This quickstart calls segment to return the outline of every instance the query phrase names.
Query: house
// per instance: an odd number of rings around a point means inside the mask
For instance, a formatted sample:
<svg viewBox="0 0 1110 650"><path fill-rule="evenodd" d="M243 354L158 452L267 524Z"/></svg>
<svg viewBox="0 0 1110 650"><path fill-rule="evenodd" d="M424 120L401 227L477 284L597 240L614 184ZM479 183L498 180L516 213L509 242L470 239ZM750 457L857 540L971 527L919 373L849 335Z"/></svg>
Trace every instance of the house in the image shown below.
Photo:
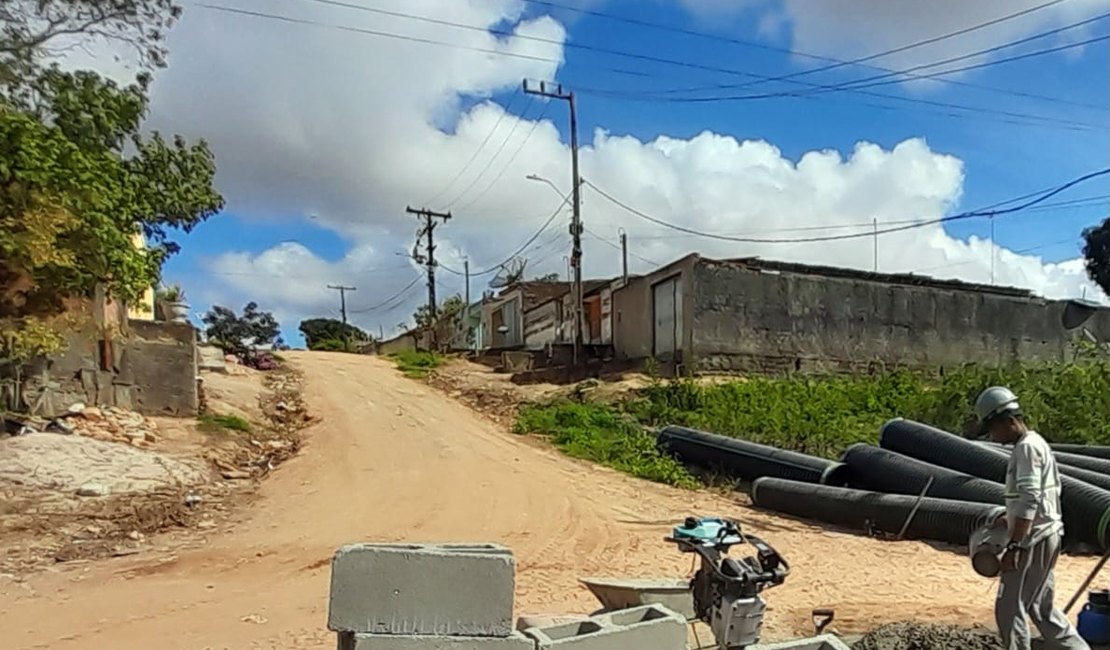
<svg viewBox="0 0 1110 650"><path fill-rule="evenodd" d="M156 320L155 309L155 293L153 287L147 287L138 301L127 306L127 317L131 319L142 320ZM142 249L146 247L146 242L142 232L137 232L132 238L132 244L137 248Z"/></svg>
<svg viewBox="0 0 1110 650"><path fill-rule="evenodd" d="M1001 365L1018 360L1064 360L1071 351L1072 335L1061 323L1066 301L1046 300L1021 289L973 284L906 274L887 274L748 258L715 261L693 253L612 291L612 339L618 359L654 359L672 365L676 370L697 372L862 371L888 365L936 369L971 362ZM1089 321L1088 329L1102 341L1110 335L1110 310L1103 310Z"/></svg>
<svg viewBox="0 0 1110 650"><path fill-rule="evenodd" d="M571 285L567 282L525 281L512 284L505 288L495 297L490 298L482 302L480 328L484 335L483 339L484 349L515 349L525 346L525 325L524 314L544 305L546 310L547 318L553 318L553 307L546 307L545 304L568 293ZM547 323L537 326L546 331L551 330ZM546 334L541 334L538 339L534 334L532 342L540 341ZM533 330L538 324L532 322Z"/></svg>

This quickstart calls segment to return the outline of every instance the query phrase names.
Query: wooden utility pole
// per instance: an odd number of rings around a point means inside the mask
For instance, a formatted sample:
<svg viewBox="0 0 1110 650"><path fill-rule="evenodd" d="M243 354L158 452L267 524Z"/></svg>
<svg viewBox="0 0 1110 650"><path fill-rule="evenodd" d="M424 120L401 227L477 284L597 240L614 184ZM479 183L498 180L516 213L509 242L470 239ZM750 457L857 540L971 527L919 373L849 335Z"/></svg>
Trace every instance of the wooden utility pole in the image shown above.
<svg viewBox="0 0 1110 650"><path fill-rule="evenodd" d="M348 291L354 292L358 289L352 286L334 285L327 285L327 288L339 291L341 299L341 314L342 322L345 326L347 323L347 314L345 297L345 293Z"/></svg>
<svg viewBox="0 0 1110 650"><path fill-rule="evenodd" d="M582 256L581 237L583 230L581 218L581 206L576 103L574 92L564 91L562 84L551 84L540 81L537 88L531 88L526 78L523 82L523 93L568 101L570 117L570 134L572 161L572 222L570 229L572 240L571 264L573 272L572 299L573 299L574 327L573 364L577 365L582 359L583 336L582 311L583 294L582 287Z"/></svg>
<svg viewBox="0 0 1110 650"><path fill-rule="evenodd" d="M435 246L433 233L437 224L434 219L441 219L445 222L451 218L450 212L444 213L437 212L426 209L416 209L406 206L406 212L424 220L424 225L416 237L426 236L425 257L415 256L417 261L425 265L428 278L427 282L428 292L429 322L433 329L437 315L437 309L435 279L435 271L436 263L434 257Z"/></svg>

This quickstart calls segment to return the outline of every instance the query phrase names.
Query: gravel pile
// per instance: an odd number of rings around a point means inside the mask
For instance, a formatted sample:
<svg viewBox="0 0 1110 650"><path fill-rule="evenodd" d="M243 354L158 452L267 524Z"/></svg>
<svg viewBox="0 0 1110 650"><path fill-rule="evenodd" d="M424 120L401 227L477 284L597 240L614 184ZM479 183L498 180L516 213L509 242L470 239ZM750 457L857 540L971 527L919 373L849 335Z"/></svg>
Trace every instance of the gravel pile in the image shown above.
<svg viewBox="0 0 1110 650"><path fill-rule="evenodd" d="M983 627L969 628L954 626L903 622L885 625L870 632L852 646L854 650L1005 650L996 633Z"/></svg>

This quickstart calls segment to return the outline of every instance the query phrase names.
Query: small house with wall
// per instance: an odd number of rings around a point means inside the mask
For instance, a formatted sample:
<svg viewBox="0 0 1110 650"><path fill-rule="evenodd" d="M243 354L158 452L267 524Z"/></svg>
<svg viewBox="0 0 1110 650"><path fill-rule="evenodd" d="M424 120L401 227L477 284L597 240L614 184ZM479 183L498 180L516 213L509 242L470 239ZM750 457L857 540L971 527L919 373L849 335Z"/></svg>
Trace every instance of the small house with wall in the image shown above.
<svg viewBox="0 0 1110 650"><path fill-rule="evenodd" d="M909 274L886 274L748 258L717 261L692 254L630 282L612 294L613 338L617 357L631 360L653 358L680 371L700 372L865 371L879 366L936 369L971 362L1000 365L1020 360L1064 360L1070 355L1074 333L1065 329L1061 321L1067 302L1039 298L1026 290L937 279ZM1099 310L1086 326L1101 341L1110 335L1110 310Z"/></svg>
<svg viewBox="0 0 1110 650"><path fill-rule="evenodd" d="M505 288L495 297L490 298L482 303L480 326L484 334L485 349L519 349L525 346L525 313L553 299L561 297L570 291L570 285L566 282L552 282L526 281L512 284ZM534 322L531 324L534 330L538 325ZM541 329L548 325L540 325Z"/></svg>

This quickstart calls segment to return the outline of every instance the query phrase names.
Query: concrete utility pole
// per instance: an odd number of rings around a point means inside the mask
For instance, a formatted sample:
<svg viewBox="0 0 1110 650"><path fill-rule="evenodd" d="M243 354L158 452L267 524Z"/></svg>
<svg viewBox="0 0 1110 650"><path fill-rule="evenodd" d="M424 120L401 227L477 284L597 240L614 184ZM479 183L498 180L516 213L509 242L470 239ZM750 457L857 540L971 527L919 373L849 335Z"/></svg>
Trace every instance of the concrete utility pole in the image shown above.
<svg viewBox="0 0 1110 650"><path fill-rule="evenodd" d="M622 254L622 279L623 285L627 285L628 281L628 252L627 235L622 229L620 233L620 243Z"/></svg>
<svg viewBox="0 0 1110 650"><path fill-rule="evenodd" d="M422 263L426 266L428 278L427 282L428 290L428 302L430 323L434 325L437 314L437 307L435 291L435 264L434 253L435 247L433 233L437 224L434 219L441 219L445 222L451 218L450 212L444 213L437 212L426 209L416 209L406 206L406 212L424 219L423 229L418 233L417 238L426 235L426 258L417 257L417 261Z"/></svg>
<svg viewBox="0 0 1110 650"><path fill-rule="evenodd" d="M468 259L464 261L465 291L463 315L464 331L466 339L464 342L469 350L470 344L471 333L470 326L470 315L469 311L471 302L470 293L470 279L469 262Z"/></svg>
<svg viewBox="0 0 1110 650"><path fill-rule="evenodd" d="M873 251L874 271L878 272L879 268L878 264L878 223L877 218L873 218Z"/></svg>
<svg viewBox="0 0 1110 650"><path fill-rule="evenodd" d="M348 291L354 292L358 289L352 286L334 285L327 285L327 288L339 291L341 299L341 314L342 322L345 326L347 323L347 316L345 294Z"/></svg>
<svg viewBox="0 0 1110 650"><path fill-rule="evenodd" d="M564 90L561 84L550 84L540 81L537 89L530 87L527 78L522 83L524 93L568 101L570 117L570 132L572 163L572 188L573 202L572 223L570 229L573 242L572 246L571 263L574 275L572 292L574 319L574 339L572 363L576 365L581 361L583 344L582 307L583 296L582 285L582 257L581 236L583 229L581 218L581 206L577 122L576 102L574 93Z"/></svg>

